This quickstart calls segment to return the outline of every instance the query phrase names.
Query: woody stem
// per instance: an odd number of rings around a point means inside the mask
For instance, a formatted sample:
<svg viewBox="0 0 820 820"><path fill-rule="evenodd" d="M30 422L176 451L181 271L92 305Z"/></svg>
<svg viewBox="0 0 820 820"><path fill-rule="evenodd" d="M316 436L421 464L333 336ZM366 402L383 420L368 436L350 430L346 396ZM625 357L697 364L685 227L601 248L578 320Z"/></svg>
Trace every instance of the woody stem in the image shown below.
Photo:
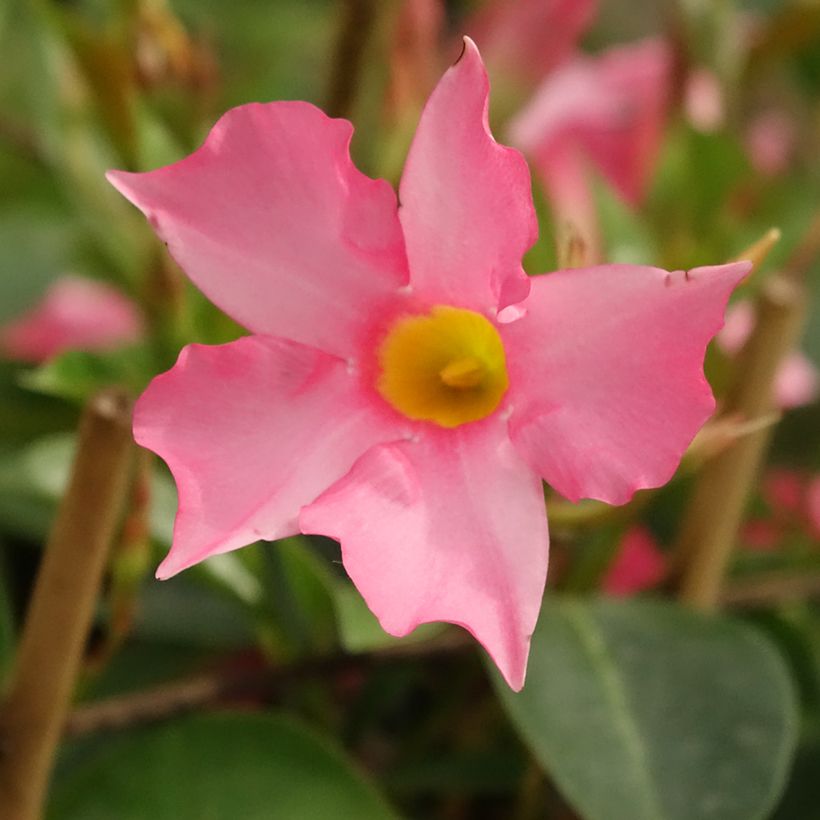
<svg viewBox="0 0 820 820"><path fill-rule="evenodd" d="M120 391L106 390L96 395L87 405L78 430L77 450L67 491L58 509L33 592L7 694L0 708L0 820L36 820L42 813L51 768L79 670L111 542L119 524L127 491L132 448L129 400Z"/></svg>

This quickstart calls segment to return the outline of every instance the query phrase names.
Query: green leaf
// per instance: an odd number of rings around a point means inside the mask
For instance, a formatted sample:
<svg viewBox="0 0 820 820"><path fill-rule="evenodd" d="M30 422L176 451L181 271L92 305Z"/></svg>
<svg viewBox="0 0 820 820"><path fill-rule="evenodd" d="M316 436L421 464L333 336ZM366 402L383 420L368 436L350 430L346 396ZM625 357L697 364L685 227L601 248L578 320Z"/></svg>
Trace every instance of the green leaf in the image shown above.
<svg viewBox="0 0 820 820"><path fill-rule="evenodd" d="M267 820L274 818L297 820L338 817L360 820L385 820L396 816L373 788L335 748L300 726L271 715L227 713L193 717L135 732L97 749L96 753L72 769L55 787L48 817L57 820L218 820Z"/></svg>
<svg viewBox="0 0 820 820"><path fill-rule="evenodd" d="M731 620L694 614L670 603L547 599L533 638L527 683L521 694L513 694L496 675L497 690L514 724L567 799L586 820L753 820L767 816L784 784L796 740L796 707L792 686L779 654L756 632Z"/></svg>
<svg viewBox="0 0 820 820"><path fill-rule="evenodd" d="M121 386L136 394L143 390L156 370L150 351L143 346L132 346L103 353L92 353L75 350L66 352L21 377L21 382L30 389L74 401L83 402L103 387L114 385Z"/></svg>

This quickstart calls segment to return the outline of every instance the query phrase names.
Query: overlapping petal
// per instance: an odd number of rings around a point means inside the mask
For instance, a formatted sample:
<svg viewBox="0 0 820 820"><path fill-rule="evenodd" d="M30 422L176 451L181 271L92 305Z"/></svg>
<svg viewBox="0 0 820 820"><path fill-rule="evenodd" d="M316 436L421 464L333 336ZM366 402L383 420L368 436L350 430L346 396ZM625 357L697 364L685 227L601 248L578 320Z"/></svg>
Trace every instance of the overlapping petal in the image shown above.
<svg viewBox="0 0 820 820"><path fill-rule="evenodd" d="M747 262L670 273L653 267L616 265L561 271L534 279L525 317L501 328L507 352L514 409L510 424L513 441L548 483L569 499L594 498L617 504L626 502L637 489L659 486L670 479L685 448L712 412L715 401L701 369L707 344L720 328L729 294L751 267Z"/></svg>
<svg viewBox="0 0 820 820"><path fill-rule="evenodd" d="M407 281L406 259L394 192L387 182L367 178L352 165L348 149L353 127L348 121L332 119L304 101L243 105L222 116L201 148L178 163L143 174L109 172L110 181L145 213L177 261L212 301L253 332L273 334L345 356L352 355L375 306Z"/></svg>
<svg viewBox="0 0 820 820"><path fill-rule="evenodd" d="M463 54L457 63L448 70L427 102L410 150L400 186L400 218L405 236L413 286L433 303L451 304L487 312L523 300L529 291L529 283L520 263L523 255L536 239L537 229L527 165L518 151L497 144L489 131L487 116L489 82L478 51L471 40L465 37Z"/></svg>
<svg viewBox="0 0 820 820"><path fill-rule="evenodd" d="M356 459L371 446L399 436L380 407L358 389L356 379L341 360L304 346L256 335L219 347L192 345L183 350L175 367L154 380L140 399L135 410L134 432L137 442L160 455L169 466L177 483L179 502L172 549L157 573L166 578L214 554L228 551L257 540L279 538L298 533L297 518L300 507L312 501L350 468Z"/></svg>
<svg viewBox="0 0 820 820"><path fill-rule="evenodd" d="M503 421L496 417L448 431L429 430L420 440L376 447L366 454L344 478L302 511L300 520L303 531L325 534L341 540L345 568L386 631L404 636L422 622L447 621L465 626L486 648L513 689L523 686L529 642L541 604L547 564L548 538L541 482L510 444Z"/></svg>

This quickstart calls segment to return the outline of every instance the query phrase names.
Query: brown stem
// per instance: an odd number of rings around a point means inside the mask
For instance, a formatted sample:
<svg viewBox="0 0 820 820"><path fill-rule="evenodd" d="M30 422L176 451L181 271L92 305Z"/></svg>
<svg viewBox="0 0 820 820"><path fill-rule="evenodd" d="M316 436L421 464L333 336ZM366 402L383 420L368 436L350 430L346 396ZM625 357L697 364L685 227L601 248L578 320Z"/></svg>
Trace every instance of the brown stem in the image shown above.
<svg viewBox="0 0 820 820"><path fill-rule="evenodd" d="M331 66L332 73L330 78L326 109L328 114L333 117L348 116L353 106L360 79L366 45L370 34L373 29L377 5L375 0L342 0L341 4L338 34Z"/></svg>
<svg viewBox="0 0 820 820"><path fill-rule="evenodd" d="M76 453L68 488L58 509L33 592L9 688L0 712L0 820L35 820L41 816L53 760L78 673L110 545L120 520L127 488L132 442L130 430L130 401L119 391L103 391L89 402L80 424Z"/></svg>
<svg viewBox="0 0 820 820"><path fill-rule="evenodd" d="M709 461L700 472L683 524L676 548L676 572L681 600L698 609L709 610L717 605L723 580L742 519L744 508L762 462L773 428L767 427L737 440L733 445ZM805 299L804 289L799 283L782 276L771 280L761 293L757 326L743 352L737 371L737 380L726 401L725 411L747 419L763 417L773 410L772 387L778 367L797 341L802 323Z"/></svg>

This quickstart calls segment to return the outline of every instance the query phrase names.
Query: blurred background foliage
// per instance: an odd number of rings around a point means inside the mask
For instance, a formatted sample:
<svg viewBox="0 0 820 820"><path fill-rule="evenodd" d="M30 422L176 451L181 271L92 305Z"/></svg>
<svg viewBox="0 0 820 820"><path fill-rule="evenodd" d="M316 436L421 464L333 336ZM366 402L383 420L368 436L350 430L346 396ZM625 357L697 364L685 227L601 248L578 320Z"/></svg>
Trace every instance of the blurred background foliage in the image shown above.
<svg viewBox="0 0 820 820"><path fill-rule="evenodd" d="M659 576L627 600L601 596L627 533L638 524L663 556L673 543L697 462L666 487L616 511L550 500L554 558L525 691L515 696L500 684L477 648L453 627L430 624L400 642L384 634L342 571L336 543L305 536L219 556L165 583L153 580L153 570L170 543L176 493L165 469L147 456L139 462L127 519L111 560L80 687L53 784L50 818L516 818L795 820L817 816L820 757L820 533L768 486L785 475L799 496L820 476L820 405L815 401L787 411L776 430L764 478L749 505L747 525L769 526L766 542L743 529L726 586L725 613L714 617L689 612L665 596ZM51 284L67 273L107 282L138 305L147 330L138 341L110 352L68 351L34 367L7 355L0 363L0 674L7 672L42 548L69 467L79 407L97 389L114 382L137 393L190 342L221 343L243 332L190 287L139 216L103 179L106 168L150 169L193 151L225 108L252 100L305 99L349 117L357 127L352 150L361 169L396 181L423 95L396 115L387 103L403 0L378 3L306 0L0 0L0 323L8 323L39 303ZM651 35L665 34L677 49L678 83L647 197L637 210L625 204L600 177L594 187L606 258L676 268L728 261L775 225L783 235L740 296L748 299L776 270L799 268L811 294L803 351L820 364L820 222L820 4L806 0L659 0L650 4L605 0L580 47L590 53ZM788 123L788 152L778 167L761 167L749 150L749 129L760 115L772 110ZM432 78L459 54L458 39L481 2L448 2ZM556 267L556 216L535 177L541 236L525 262L533 274ZM722 94L721 116L706 124L687 109L684 84L696 70L707 70ZM500 141L514 108L532 91L512 88L494 97L491 116ZM719 390L733 373L733 359L713 350L708 367ZM343 31L357 28L360 65L342 53Z"/></svg>

